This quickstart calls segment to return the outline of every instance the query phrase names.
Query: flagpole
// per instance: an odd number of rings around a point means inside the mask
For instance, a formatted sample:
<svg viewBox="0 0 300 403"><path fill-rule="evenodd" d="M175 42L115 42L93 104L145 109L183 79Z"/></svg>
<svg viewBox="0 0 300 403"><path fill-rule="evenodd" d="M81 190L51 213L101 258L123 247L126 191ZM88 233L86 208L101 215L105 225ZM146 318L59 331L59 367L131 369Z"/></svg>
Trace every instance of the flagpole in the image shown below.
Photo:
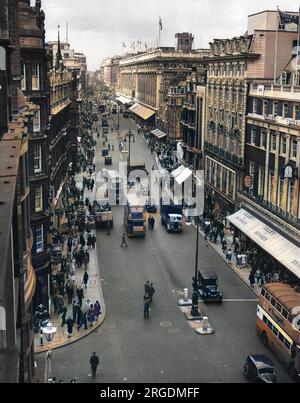
<svg viewBox="0 0 300 403"><path fill-rule="evenodd" d="M278 45L278 39L279 21L279 10L277 5L277 24L276 31L275 48L275 52L274 69L274 84L276 84L277 72L277 63Z"/></svg>

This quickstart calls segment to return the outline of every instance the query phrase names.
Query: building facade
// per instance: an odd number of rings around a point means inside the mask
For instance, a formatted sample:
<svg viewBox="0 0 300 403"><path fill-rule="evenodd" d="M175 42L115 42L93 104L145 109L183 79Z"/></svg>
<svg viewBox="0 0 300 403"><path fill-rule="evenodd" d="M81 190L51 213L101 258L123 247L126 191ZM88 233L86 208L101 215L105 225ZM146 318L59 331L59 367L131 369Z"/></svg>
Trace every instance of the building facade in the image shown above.
<svg viewBox="0 0 300 403"><path fill-rule="evenodd" d="M113 87L118 85L119 80L120 64L121 56L113 56L115 57L105 59L102 63L101 66L102 75L102 79L105 83L106 84Z"/></svg>
<svg viewBox="0 0 300 403"><path fill-rule="evenodd" d="M273 80L275 75L282 71L291 58L294 42L297 37L295 30L287 27L276 34L276 12L268 11L248 17L248 35L232 39L216 40L211 44L211 54L207 64L208 73L207 78L206 128L205 139L205 165L207 192L216 203L211 208L223 215L234 211L236 200L237 190L243 187L243 179L245 175L245 155L247 100L249 85L255 79ZM268 21L267 30L264 23ZM274 51L277 43L277 52Z"/></svg>
<svg viewBox="0 0 300 403"><path fill-rule="evenodd" d="M48 158L49 152L48 142L49 124L49 86L47 73L48 65L45 47L44 13L42 12L40 2L36 2L35 8L30 6L30 1L19 1L20 33L21 71L21 88L25 96L33 103L37 106L33 121L33 131L30 135L29 140L29 175L30 197L31 227L33 234L32 260L37 276L37 290L40 291L48 275L48 269L51 258L48 237L50 219L49 212L49 190L50 184ZM47 301L36 298L36 304L43 302L47 307Z"/></svg>
<svg viewBox="0 0 300 403"><path fill-rule="evenodd" d="M186 53L175 51L175 48L160 48L126 58L122 59L120 63L120 91L121 95L129 97L138 105L144 108L138 108L133 105L133 113L137 113L142 122L147 126L152 128L156 127L166 133L170 141L177 141L181 139L180 118L179 108L178 102L182 104L181 94L176 93L183 90L184 85L180 85L186 78L188 74L192 72L192 68L194 64L201 63L205 52L201 51ZM175 116L177 120L176 125L174 122ZM147 122L151 117L150 124Z"/></svg>
<svg viewBox="0 0 300 403"><path fill-rule="evenodd" d="M0 153L1 157L0 172L0 241L1 245L0 256L0 382L31 382L33 376L34 360L33 348L32 301L35 290L36 280L31 258L33 235L30 226L29 146L29 139L33 129L33 115L39 108L27 102L22 93L21 89L20 26L19 0L1 1L0 24Z"/></svg>

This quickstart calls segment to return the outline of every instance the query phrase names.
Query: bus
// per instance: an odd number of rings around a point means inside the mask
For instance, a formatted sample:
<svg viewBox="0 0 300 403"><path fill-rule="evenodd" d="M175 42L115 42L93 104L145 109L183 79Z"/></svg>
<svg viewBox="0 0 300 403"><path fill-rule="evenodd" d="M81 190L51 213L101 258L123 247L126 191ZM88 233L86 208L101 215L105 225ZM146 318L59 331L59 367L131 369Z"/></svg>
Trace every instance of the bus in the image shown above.
<svg viewBox="0 0 300 403"><path fill-rule="evenodd" d="M264 345L268 346L278 358L281 363L285 366L293 380L300 382L300 293L296 292L290 285L282 283L269 283L262 286L257 309L256 328L257 333L260 337Z"/></svg>
<svg viewBox="0 0 300 403"><path fill-rule="evenodd" d="M136 194L132 194L128 193L127 196L127 202L124 207L124 225L127 232L128 237L144 237L146 233L146 211L145 204Z"/></svg>

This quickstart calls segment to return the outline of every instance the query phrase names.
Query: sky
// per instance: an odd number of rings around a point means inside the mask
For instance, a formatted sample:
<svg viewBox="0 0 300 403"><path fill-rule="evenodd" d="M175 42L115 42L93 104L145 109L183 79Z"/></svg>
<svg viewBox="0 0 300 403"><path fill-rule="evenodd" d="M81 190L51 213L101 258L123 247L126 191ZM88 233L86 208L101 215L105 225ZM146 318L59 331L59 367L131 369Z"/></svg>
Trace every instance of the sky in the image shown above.
<svg viewBox="0 0 300 403"><path fill-rule="evenodd" d="M247 30L247 15L266 10L276 10L277 4L281 10L298 11L299 2L292 0L156 0L42 0L42 7L46 15L46 41L57 40L57 24L61 25L61 40L66 39L66 25L68 21L69 31L69 42L76 52L85 53L87 57L88 69L92 71L100 68L101 61L105 58L130 51L130 46L133 42L141 41L143 50L146 42L148 47L158 40L159 24L159 16L163 26L161 33L161 46L175 46L175 32L191 32L195 35L194 48L207 48L214 38L228 38L245 34ZM122 46L123 41L127 48Z"/></svg>

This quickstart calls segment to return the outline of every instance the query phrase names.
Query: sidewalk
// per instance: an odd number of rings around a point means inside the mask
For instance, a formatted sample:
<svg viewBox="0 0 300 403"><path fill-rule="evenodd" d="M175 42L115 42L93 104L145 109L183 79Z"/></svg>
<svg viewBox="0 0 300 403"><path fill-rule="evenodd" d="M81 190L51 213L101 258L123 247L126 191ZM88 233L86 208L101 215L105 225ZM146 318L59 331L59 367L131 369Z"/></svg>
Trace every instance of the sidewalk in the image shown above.
<svg viewBox="0 0 300 403"><path fill-rule="evenodd" d="M224 253L222 250L222 245L218 240L216 244L207 239L206 241L208 245L216 251L226 263L240 278L248 287L252 292L259 296L260 292L260 287L255 283L254 288L250 287L249 278L250 273L252 269L248 266L241 268L237 266L235 257L236 256L232 255L232 260L230 263L226 258ZM229 230L225 229L224 231L228 246L231 245L233 240L233 236ZM201 228L200 228L199 232L201 236L205 239L205 235ZM194 223L191 224L196 231L196 227Z"/></svg>
<svg viewBox="0 0 300 403"><path fill-rule="evenodd" d="M87 336L101 325L105 318L106 314L106 309L102 289L101 280L98 269L97 250L97 242L94 249L88 249L90 260L87 270L89 277L87 290L82 283L84 271L84 266L75 269L75 281L78 286L82 285L84 292L84 297L82 305L84 307L88 298L93 305L98 300L101 306L101 313L97 321L94 322L92 327L88 326L86 331L83 326L78 332L76 323L74 324L73 329L72 336L68 338L67 325L61 326L62 319L60 314L54 314L53 303L51 306L50 320L53 326L57 328L57 331L52 342L48 344L44 337L44 345L40 346L40 333L35 334L34 341L34 345L35 353L39 353L47 351L50 349L55 349L75 342ZM72 313L72 304L68 305L67 296L65 296L64 299L65 305L68 309L66 319L73 316ZM78 181L82 180L82 174L80 174L74 178ZM87 189L84 194L84 198L90 195ZM66 251L66 241L63 250Z"/></svg>

